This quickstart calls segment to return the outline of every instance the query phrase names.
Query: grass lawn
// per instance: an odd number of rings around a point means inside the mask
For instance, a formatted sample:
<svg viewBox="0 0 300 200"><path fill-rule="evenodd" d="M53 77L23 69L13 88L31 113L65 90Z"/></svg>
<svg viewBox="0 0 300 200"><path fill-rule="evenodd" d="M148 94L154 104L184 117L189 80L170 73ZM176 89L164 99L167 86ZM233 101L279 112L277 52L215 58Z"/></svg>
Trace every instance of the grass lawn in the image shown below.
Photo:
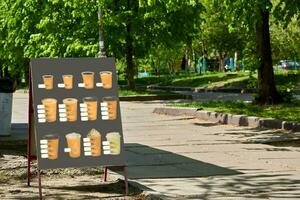
<svg viewBox="0 0 300 200"><path fill-rule="evenodd" d="M203 75L193 74L179 75L173 76L163 75L159 77L155 76L145 77L136 79L136 84L145 85L156 84L162 86L172 86L191 87L214 88L240 88L249 89L256 88L257 84L257 74L253 74L251 79L248 72L231 72L227 73L223 72L219 72L213 73L211 72ZM295 72L291 73L287 71L281 71L275 70L275 81L279 89L288 88L300 88L300 72ZM123 80L119 80L119 84L125 85L127 81Z"/></svg>
<svg viewBox="0 0 300 200"><path fill-rule="evenodd" d="M220 87L233 82L239 82L249 78L247 77L249 77L248 73L240 72L242 73L208 73L204 75L193 74L187 75L179 75L173 76L163 75L159 77L153 76L141 78L137 78L136 80L136 84L144 85L157 84L163 86L170 86L168 85L175 86L197 87ZM126 81L119 81L120 84L126 84Z"/></svg>
<svg viewBox="0 0 300 200"><path fill-rule="evenodd" d="M188 107L201 108L204 110L219 112L235 114L241 114L249 116L255 116L269 118L273 118L281 120L292 121L296 121L300 122L300 100L293 100L293 102L291 103L280 104L280 105L265 106L251 105L253 104L240 101L217 101L203 102L181 103L177 103L169 104L168 106L184 107Z"/></svg>
<svg viewBox="0 0 300 200"><path fill-rule="evenodd" d="M119 92L119 96L140 96L157 95L170 95L174 94L174 93L162 91L147 90L135 89L135 90L124 88L120 88L118 92Z"/></svg>

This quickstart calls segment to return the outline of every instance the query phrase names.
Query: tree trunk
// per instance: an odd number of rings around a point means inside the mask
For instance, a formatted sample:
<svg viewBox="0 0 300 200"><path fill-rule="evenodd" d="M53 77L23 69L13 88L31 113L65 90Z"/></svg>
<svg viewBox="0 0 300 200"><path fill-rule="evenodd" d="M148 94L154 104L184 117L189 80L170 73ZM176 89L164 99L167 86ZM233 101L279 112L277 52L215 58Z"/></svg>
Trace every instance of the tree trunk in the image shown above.
<svg viewBox="0 0 300 200"><path fill-rule="evenodd" d="M220 73L222 71L224 71L224 65L225 67L224 60L223 53L219 53L219 69Z"/></svg>
<svg viewBox="0 0 300 200"><path fill-rule="evenodd" d="M258 96L255 103L262 104L270 104L277 103L281 102L281 98L276 89L274 78L274 73L272 65L271 45L270 43L269 20L269 11L260 8L259 12L261 18L256 24L256 45L259 61L260 59L260 65L258 69Z"/></svg>
<svg viewBox="0 0 300 200"><path fill-rule="evenodd" d="M159 78L160 76L160 60L158 60L157 67L157 74Z"/></svg>
<svg viewBox="0 0 300 200"><path fill-rule="evenodd" d="M195 52L193 48L192 50L193 54L193 62L195 73L198 73L197 66L197 57Z"/></svg>
<svg viewBox="0 0 300 200"><path fill-rule="evenodd" d="M235 50L234 55L234 67L235 71L238 71L238 61L237 63L238 59L238 52L239 51Z"/></svg>
<svg viewBox="0 0 300 200"><path fill-rule="evenodd" d="M5 66L3 71L4 75L4 77L9 78L10 78L8 67L9 66Z"/></svg>
<svg viewBox="0 0 300 200"><path fill-rule="evenodd" d="M135 72L133 60L133 43L131 25L131 19L128 19L127 23L126 24L126 61L127 67L126 74L128 83L128 87L131 89L135 89L135 82L134 78ZM129 10L131 9L130 0L127 0L127 9Z"/></svg>
<svg viewBox="0 0 300 200"><path fill-rule="evenodd" d="M0 58L0 78L3 78L4 76L4 71L3 73L4 67L4 60L1 60Z"/></svg>
<svg viewBox="0 0 300 200"><path fill-rule="evenodd" d="M186 58L185 54L182 58L181 65L181 70L184 70L185 72L186 68Z"/></svg>
<svg viewBox="0 0 300 200"><path fill-rule="evenodd" d="M187 47L185 50L185 56L184 54L185 58L185 64L184 62L185 68L185 70L188 74L189 72L189 51Z"/></svg>

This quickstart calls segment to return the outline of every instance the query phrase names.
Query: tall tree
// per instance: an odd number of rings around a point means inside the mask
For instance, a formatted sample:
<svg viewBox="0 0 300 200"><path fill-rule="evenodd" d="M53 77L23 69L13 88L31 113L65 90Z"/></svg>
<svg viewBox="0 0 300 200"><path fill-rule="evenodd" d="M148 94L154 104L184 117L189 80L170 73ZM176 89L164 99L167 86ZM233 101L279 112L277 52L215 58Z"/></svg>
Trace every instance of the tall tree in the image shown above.
<svg viewBox="0 0 300 200"><path fill-rule="evenodd" d="M275 85L271 51L269 23L270 14L274 5L275 5L275 14L280 12L285 20L289 20L299 11L300 7L300 2L296 0L279 0L279 4L275 4L269 0L250 0L246 1L240 0L225 0L228 6L229 11L235 14L235 19L233 24L239 21L241 21L249 26L249 31L255 30L256 36L256 45L257 57L259 62L258 71L258 98L255 100L260 104L264 104L279 103L282 99L277 90Z"/></svg>
<svg viewBox="0 0 300 200"><path fill-rule="evenodd" d="M223 70L224 64L224 59L225 55L229 53L227 56L233 56L235 50L241 50L245 47L245 43L247 40L247 35L244 27L240 23L235 25L239 28L230 29L228 28L231 22L233 15L232 13L226 11L226 5L223 0L206 0L203 1L206 11L200 16L204 19L201 25L201 31L199 37L197 41L202 42L200 43L205 44L202 50L207 49L216 56L219 57L219 64L220 62L219 70Z"/></svg>
<svg viewBox="0 0 300 200"><path fill-rule="evenodd" d="M126 59L126 75L129 87L134 89L134 76L137 70L137 59L146 57L152 49L154 49L160 45L167 47L175 46L179 43L189 43L197 32L199 28L198 25L200 19L199 15L202 10L202 6L198 0L179 1L177 0L154 0L148 1L126 0L107 0L101 2L101 7L103 11L103 22L108 48L108 54L112 55L118 58L125 57Z"/></svg>
<svg viewBox="0 0 300 200"><path fill-rule="evenodd" d="M161 44L162 45L170 48L180 43L188 43L198 30L199 15L202 7L198 0L179 1L175 0L155 0L151 1L123 0L105 0L101 1L95 0L53 0L49 1L35 0L4 0L0 2L0 18L1 22L0 27L1 31L0 36L0 51L1 61L3 66L9 65L14 71L27 69L29 58L34 57L66 57L95 56L98 52L98 31L99 23L97 15L99 6L101 8L105 42L108 56L113 56L119 59L125 58L127 67L126 72L129 86L134 89L134 76L137 70L137 59L146 57L150 50Z"/></svg>

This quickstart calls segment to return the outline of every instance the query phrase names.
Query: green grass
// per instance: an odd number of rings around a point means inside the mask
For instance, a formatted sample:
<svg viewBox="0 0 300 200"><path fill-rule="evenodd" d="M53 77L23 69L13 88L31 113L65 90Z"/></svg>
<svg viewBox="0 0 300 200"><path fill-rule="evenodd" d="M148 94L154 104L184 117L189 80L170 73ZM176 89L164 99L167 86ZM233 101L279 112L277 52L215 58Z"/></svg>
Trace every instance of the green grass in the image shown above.
<svg viewBox="0 0 300 200"><path fill-rule="evenodd" d="M138 78L135 80L137 85L147 85L156 84L162 86L168 86L189 87L212 88L231 88L252 89L257 87L257 74L254 73L250 79L249 72L227 72L229 73L221 72L209 72L206 74L201 75L197 74L185 74L173 76L169 75L153 76ZM284 89L289 88L291 89L300 88L300 71L289 71L275 70L275 81L278 89ZM132 95L141 94L147 95L148 91L142 92L144 91L124 91L125 94ZM124 80L120 80L117 82L121 85L126 85L128 81ZM28 88L25 84L18 85L18 89L26 89Z"/></svg>
<svg viewBox="0 0 300 200"><path fill-rule="evenodd" d="M197 87L205 87L203 88L212 87L221 87L225 85L230 83L243 81L249 77L248 73L241 72L237 73L233 72L234 73L225 73L221 72L223 73L208 73L203 75L193 74L179 75L173 76L163 75L159 77L155 76L146 77L142 78L137 78L136 80L136 84L142 85L146 85L157 84L163 86L170 86L168 85L174 86ZM120 79L119 84L123 85L127 84L125 80L121 80Z"/></svg>
<svg viewBox="0 0 300 200"><path fill-rule="evenodd" d="M293 100L292 103L287 103L276 105L267 106L263 106L253 105L253 104L240 101L217 101L203 102L181 103L172 103L167 106L186 107L191 107L200 108L205 110L219 112L235 114L241 114L249 116L253 116L269 118L273 118L281 120L292 121L296 121L300 122L300 100Z"/></svg>
<svg viewBox="0 0 300 200"><path fill-rule="evenodd" d="M157 95L170 95L175 93L160 91L146 90L138 89L134 90L130 89L122 88L117 92L119 92L119 96L140 96Z"/></svg>
<svg viewBox="0 0 300 200"><path fill-rule="evenodd" d="M212 87L222 87L227 84L234 82L238 82L248 78L247 74L243 73L216 73L214 74L207 74L202 76L198 75L181 77L176 77L172 79L169 79L169 81L161 83L160 85L185 86L192 87L201 87L205 88Z"/></svg>
<svg viewBox="0 0 300 200"><path fill-rule="evenodd" d="M159 77L153 76L141 78L136 78L136 84L143 85L147 85L156 84L162 86L170 86L191 87L214 88L238 88L251 89L257 87L257 74L255 74L250 78L248 72L231 72L227 73L223 72L217 72L215 73L208 73L203 75L193 74L180 75L172 76L164 75ZM300 88L300 72L281 71L275 70L275 80L276 84L279 89L288 88ZM118 84L124 85L126 84L126 80L120 80Z"/></svg>
<svg viewBox="0 0 300 200"><path fill-rule="evenodd" d="M300 88L300 71L275 71L275 82L277 86L279 89L288 88L292 89L295 88Z"/></svg>

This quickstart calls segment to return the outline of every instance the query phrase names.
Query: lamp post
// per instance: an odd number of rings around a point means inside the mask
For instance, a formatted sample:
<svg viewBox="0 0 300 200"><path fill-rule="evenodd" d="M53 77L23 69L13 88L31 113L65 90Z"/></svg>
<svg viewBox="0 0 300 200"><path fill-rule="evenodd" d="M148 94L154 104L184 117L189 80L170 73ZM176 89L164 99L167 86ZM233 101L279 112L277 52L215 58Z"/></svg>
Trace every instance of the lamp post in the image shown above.
<svg viewBox="0 0 300 200"><path fill-rule="evenodd" d="M102 13L101 8L99 4L99 1L97 1L98 3L98 13L99 29L99 50L98 57L106 57L105 49L104 45L104 41L102 27Z"/></svg>

